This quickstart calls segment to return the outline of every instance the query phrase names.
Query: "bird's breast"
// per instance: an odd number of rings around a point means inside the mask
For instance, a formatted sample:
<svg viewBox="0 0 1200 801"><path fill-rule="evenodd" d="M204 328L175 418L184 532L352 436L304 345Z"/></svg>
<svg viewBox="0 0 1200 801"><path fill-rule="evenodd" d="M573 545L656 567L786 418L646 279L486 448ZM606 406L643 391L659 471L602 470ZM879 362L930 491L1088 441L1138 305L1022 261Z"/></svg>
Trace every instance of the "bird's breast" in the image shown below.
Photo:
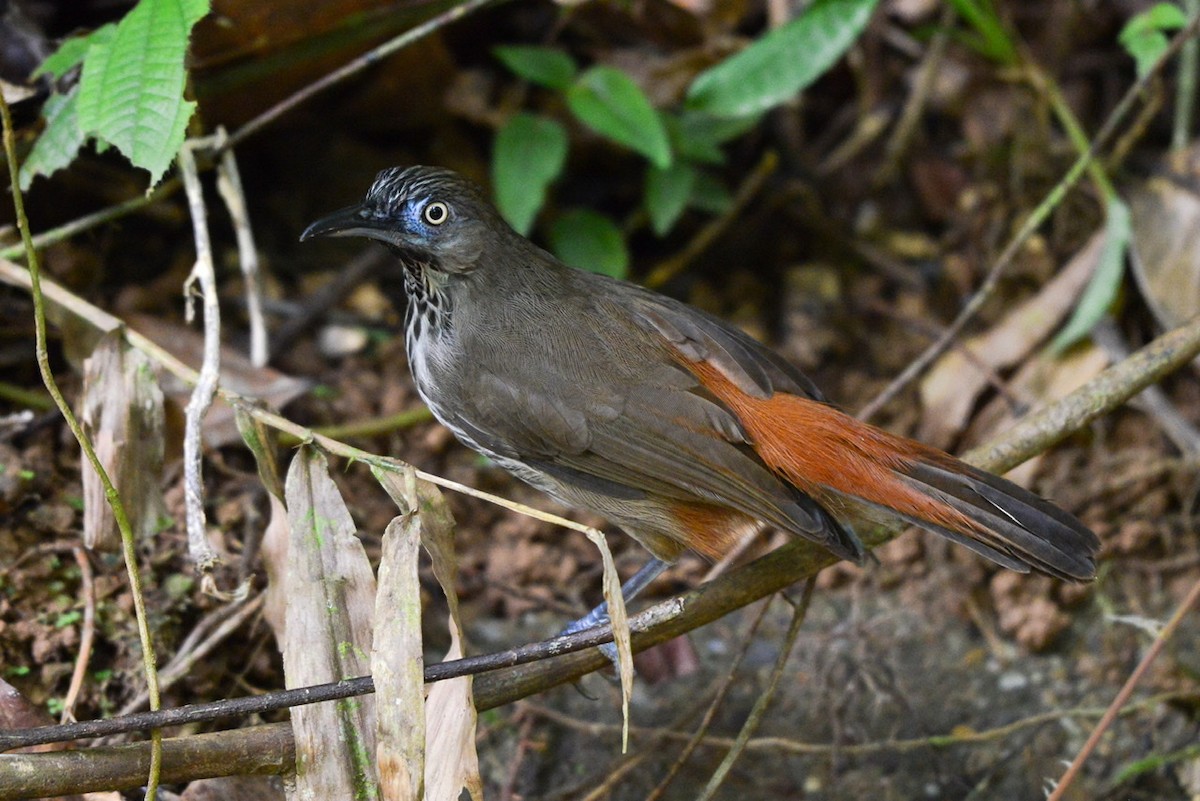
<svg viewBox="0 0 1200 801"><path fill-rule="evenodd" d="M453 374L458 358L455 332L445 308L428 295L410 295L406 316L406 348L410 369L417 391L436 417L445 424L448 416L447 399L455 394Z"/></svg>

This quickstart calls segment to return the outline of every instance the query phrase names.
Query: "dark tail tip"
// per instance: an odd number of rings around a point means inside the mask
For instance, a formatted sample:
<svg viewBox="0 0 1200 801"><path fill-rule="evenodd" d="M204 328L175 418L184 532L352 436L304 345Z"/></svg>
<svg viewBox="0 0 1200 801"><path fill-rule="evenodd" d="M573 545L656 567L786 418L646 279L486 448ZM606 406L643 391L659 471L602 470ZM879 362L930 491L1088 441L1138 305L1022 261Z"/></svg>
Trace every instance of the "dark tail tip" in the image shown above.
<svg viewBox="0 0 1200 801"><path fill-rule="evenodd" d="M1014 562L1058 578L1081 581L1094 579L1096 572L1095 558L1100 544L1096 535L1074 516L1035 494L1007 480L958 462L948 465L937 465L922 461L913 463L905 475L978 525L980 531L948 532L937 527L938 532L963 543L990 559L1008 567Z"/></svg>

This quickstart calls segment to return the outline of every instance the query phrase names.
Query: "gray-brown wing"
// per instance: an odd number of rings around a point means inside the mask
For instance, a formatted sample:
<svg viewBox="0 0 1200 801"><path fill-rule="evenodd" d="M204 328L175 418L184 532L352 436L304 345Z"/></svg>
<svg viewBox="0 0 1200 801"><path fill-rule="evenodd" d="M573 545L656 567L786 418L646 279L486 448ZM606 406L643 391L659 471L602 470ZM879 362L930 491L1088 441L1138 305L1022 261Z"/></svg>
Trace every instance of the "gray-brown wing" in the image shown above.
<svg viewBox="0 0 1200 801"><path fill-rule="evenodd" d="M591 293L594 302L574 311L573 337L592 331L596 340L585 356L564 341L561 351L542 347L540 356L556 364L537 363L524 370L508 364L502 376L477 366L464 392L459 419L447 422L485 451L535 467L557 478L615 497L632 497L646 492L683 501L703 501L726 506L828 545L844 556L859 556L854 540L822 508L775 475L755 454L738 419L706 390L672 353L688 348L689 357L722 359L764 394L781 387L810 395L816 390L798 373L740 332L682 306L649 307L656 317L642 318L640 305L633 316L627 303L614 306L608 290ZM600 338L621 340L618 347L605 347ZM547 374L557 377L554 381L538 381Z"/></svg>
<svg viewBox="0 0 1200 801"><path fill-rule="evenodd" d="M817 386L795 366L736 327L703 311L628 283L614 282L623 297L623 306L630 311L636 324L659 335L683 356L692 361L707 361L715 366L742 390L756 397L766 398L778 391L823 402L825 398Z"/></svg>

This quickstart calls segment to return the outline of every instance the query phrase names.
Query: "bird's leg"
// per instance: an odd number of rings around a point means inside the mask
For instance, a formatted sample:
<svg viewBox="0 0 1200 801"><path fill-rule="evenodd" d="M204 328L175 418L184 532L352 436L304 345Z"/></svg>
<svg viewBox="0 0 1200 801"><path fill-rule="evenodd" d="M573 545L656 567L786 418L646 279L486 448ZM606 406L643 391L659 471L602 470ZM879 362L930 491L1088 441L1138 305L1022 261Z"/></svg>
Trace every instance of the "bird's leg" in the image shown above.
<svg viewBox="0 0 1200 801"><path fill-rule="evenodd" d="M631 600L656 578L669 567L668 563L653 557L621 586L621 597L627 602ZM560 636L564 636L605 624L610 622L607 602L602 602L586 615L571 623L565 628ZM611 648L610 644L601 648Z"/></svg>

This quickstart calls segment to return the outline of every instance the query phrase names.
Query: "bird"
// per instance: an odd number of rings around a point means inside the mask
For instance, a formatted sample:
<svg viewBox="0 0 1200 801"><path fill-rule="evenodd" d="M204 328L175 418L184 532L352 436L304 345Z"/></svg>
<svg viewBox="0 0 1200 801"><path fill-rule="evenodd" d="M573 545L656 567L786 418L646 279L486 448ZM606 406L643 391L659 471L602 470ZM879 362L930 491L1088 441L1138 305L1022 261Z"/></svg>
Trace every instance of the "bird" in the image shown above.
<svg viewBox="0 0 1200 801"><path fill-rule="evenodd" d="M718 317L630 282L570 267L513 230L476 184L447 169L412 165L381 170L361 202L315 221L301 234L301 242L322 236L361 237L382 242L400 263L402 278L385 288L404 306L406 350L416 389L436 418L467 446L567 506L591 510L633 536L654 557L624 587L628 599L687 550L716 561L763 523L816 543L843 559L861 563L868 553L853 527L863 520L911 524L947 538L1008 569L1082 582L1094 578L1098 538L1079 519L1036 494L941 451L858 420L830 403L800 370L743 331ZM575 628L603 620L603 607Z"/></svg>

